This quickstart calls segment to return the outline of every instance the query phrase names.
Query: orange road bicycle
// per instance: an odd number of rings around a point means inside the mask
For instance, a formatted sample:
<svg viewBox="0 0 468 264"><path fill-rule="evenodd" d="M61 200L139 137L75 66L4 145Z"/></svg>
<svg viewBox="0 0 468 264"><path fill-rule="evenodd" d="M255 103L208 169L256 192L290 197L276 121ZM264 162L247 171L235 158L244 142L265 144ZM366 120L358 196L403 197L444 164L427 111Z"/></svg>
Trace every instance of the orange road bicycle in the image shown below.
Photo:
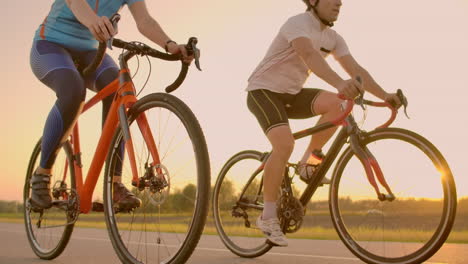
<svg viewBox="0 0 468 264"><path fill-rule="evenodd" d="M293 134L296 140L337 125L343 125L341 129L322 162L316 169L314 178L308 182L302 194L292 181L298 173L297 164L287 163L277 206L280 223L284 233L294 233L302 228L306 234L299 237L313 238L316 233L335 229L342 241L352 253L366 263L390 264L421 263L434 255L446 240L451 230L455 218L457 201L456 189L451 171L445 159L435 146L418 134L401 128L388 128L396 118L397 110L391 104L366 100L362 96L355 101L363 106L388 107L392 113L390 119L383 125L369 132L360 129L351 113L355 102L351 100L345 101L343 115L334 121L325 123ZM258 257L268 252L273 246L265 240L261 231L252 224L263 211L263 169L269 154L253 150L247 150L238 153L229 159L219 173L213 192L213 209L215 225L223 243L236 255L248 258ZM307 205L335 160L336 161L330 184L328 202L332 225L327 216L312 205ZM406 114L407 101L400 89L397 93L404 104ZM310 216L306 216L306 208L311 208L309 212Z"/></svg>
<svg viewBox="0 0 468 264"><path fill-rule="evenodd" d="M62 253L68 242L80 214L87 214L94 211L104 211L106 224L112 244L122 263L184 263L192 253L200 238L207 217L210 182L210 168L208 152L203 133L194 114L181 100L167 93L152 93L138 100L127 62L137 55L157 58L169 61L181 61L181 56L162 53L142 43L114 39L109 42L115 47L123 48L119 60L121 70L118 78L89 100L84 107L82 114L100 101L115 92L115 96L103 129L85 181L83 181L79 129L78 122L74 127L71 137L61 145L53 171L52 184L53 207L49 209L34 208L29 201L31 190L30 180L34 170L38 166L41 149L41 139L35 147L28 166L24 190L24 217L28 239L35 254L42 259L53 259ZM122 208L113 199L113 179L116 171L121 171L122 183L143 201L139 208ZM92 195L104 163L106 163L103 186L103 203L92 202ZM107 44L101 43L95 60L83 72L84 76L94 71L104 56ZM182 62L182 69L176 81L165 89L168 93L176 89L185 79L189 65ZM186 47L188 52L194 56L196 64L199 69L199 52L196 38L190 38ZM92 213L83 224L100 227L99 217ZM111 20L115 27L120 17L116 15Z"/></svg>

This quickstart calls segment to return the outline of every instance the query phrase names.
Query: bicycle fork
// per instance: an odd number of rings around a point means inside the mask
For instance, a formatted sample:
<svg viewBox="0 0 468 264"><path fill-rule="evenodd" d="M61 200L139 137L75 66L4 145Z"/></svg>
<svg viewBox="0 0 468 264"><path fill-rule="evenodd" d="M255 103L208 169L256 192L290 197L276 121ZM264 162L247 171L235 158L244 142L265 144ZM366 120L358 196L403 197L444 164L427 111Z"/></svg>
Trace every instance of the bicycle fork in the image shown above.
<svg viewBox="0 0 468 264"><path fill-rule="evenodd" d="M373 155L369 150L362 142L361 136L359 131L356 126L349 126L350 144L353 151L357 157L364 167L367 177L369 182L375 190L377 196L380 201L394 201L396 198L385 179L382 171L377 161ZM385 194L381 192L375 178L376 175L379 182L386 190L389 194Z"/></svg>
<svg viewBox="0 0 468 264"><path fill-rule="evenodd" d="M132 173L132 185L138 187L142 187L141 184L136 163L134 148L130 130L129 127L127 113L126 108L123 103L119 109L119 121L123 134L125 142L125 148L129 157L130 164ZM150 129L148 121L144 112L142 112L136 117L136 121L139 129L142 135L144 141L153 160L152 164L149 164L150 168L156 165L161 163L159 155L153 135ZM157 175L164 175L163 171L161 167L156 168Z"/></svg>

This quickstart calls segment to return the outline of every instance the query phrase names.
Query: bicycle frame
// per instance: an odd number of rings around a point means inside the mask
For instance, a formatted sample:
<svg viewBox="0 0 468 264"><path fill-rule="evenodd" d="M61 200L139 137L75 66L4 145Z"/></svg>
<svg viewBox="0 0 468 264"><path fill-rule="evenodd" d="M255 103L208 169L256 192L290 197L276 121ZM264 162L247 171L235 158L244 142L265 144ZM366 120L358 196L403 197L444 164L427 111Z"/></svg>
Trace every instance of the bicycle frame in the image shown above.
<svg viewBox="0 0 468 264"><path fill-rule="evenodd" d="M300 198L301 204L305 206L310 200L317 189L319 187L320 183L325 176L332 164L338 155L345 144L346 140L349 136L347 127L343 127L339 132L335 140L329 150L326 154L323 160L317 169L317 176L315 177L308 183L306 188L302 194ZM301 135L299 138L297 135L299 132L292 135L297 139L313 134L313 133ZM315 133L323 130L325 129L319 129Z"/></svg>
<svg viewBox="0 0 468 264"><path fill-rule="evenodd" d="M351 147L365 169L368 180L375 190L379 200L384 201L393 201L395 197L386 181L381 169L375 158L367 148L361 143L362 139L366 135L359 128L351 114L354 102L348 99L346 108L341 116L332 121L321 124L311 128L294 133L293 136L295 140L303 138L338 125L343 126L323 160L317 169L317 176L310 181L299 199L302 205L305 207L312 197L336 158L349 138ZM392 124L396 117L397 110L388 103L384 102L375 102L362 99L362 104L378 107L387 107L391 109L391 115L388 121L377 128L385 128ZM241 193L242 198L249 184L264 167L268 154L267 152L263 159L262 165L253 173L249 181L244 189ZM378 181L386 190L388 194L381 193L374 176L377 176ZM245 204L239 201L238 203L247 206L261 210L263 206L258 206L249 204ZM284 181L290 183L289 179L288 170L286 169L284 175Z"/></svg>
<svg viewBox="0 0 468 264"><path fill-rule="evenodd" d="M128 126L126 113L137 100L135 93L136 91L127 67L121 67L118 78L104 88L86 103L81 114L82 114L102 100L115 92L114 99L112 103L107 117L85 181L83 183L83 174L82 170L79 128L78 121L74 127L71 137L71 141L73 148L73 164L75 172L77 192L80 199L80 213L88 213L91 209L93 192L102 169L114 134L119 124L121 125L125 138L125 147L129 159L132 172L132 184L138 184L139 180L132 140ZM160 163L158 151L145 115L141 113L136 120L139 128L153 158L154 164ZM67 177L65 170L63 180Z"/></svg>
<svg viewBox="0 0 468 264"><path fill-rule="evenodd" d="M304 206L308 203L317 189L336 158L349 138L351 147L365 169L368 180L375 190L379 200L384 201L393 201L395 197L386 181L381 169L375 158L367 148L361 143L362 139L365 135L359 128L350 112L345 111L345 118L343 123L343 115L334 121L325 123L312 128L297 132L293 134L295 140L305 137L324 130L341 123L343 126L323 160L317 169L317 176L310 181L300 198L300 202ZM389 126L395 120L397 111L387 103L375 102L365 100L363 103L377 107L389 107L392 111L391 116L387 122L377 128L384 128ZM377 175L378 182L387 190L388 194L381 193L375 179ZM288 177L287 172L284 177Z"/></svg>
<svg viewBox="0 0 468 264"><path fill-rule="evenodd" d="M177 54L166 54L153 49L141 43L129 43L115 38L111 41L113 46L127 50L119 56L120 71L117 78L100 91L86 103L80 115L108 96L115 94L108 114L96 149L85 182L83 182L79 128L78 121L73 128L70 141L73 147L73 164L76 176L76 184L77 190L80 200L80 213L87 213L91 210L92 204L92 195L109 150L112 139L119 124L122 130L125 143L125 147L129 160L131 169L133 186L140 187L140 180L135 160L135 156L131 134L129 128L127 115L137 101L136 95L136 90L132 81L127 63L133 56L144 54L167 61L181 61L181 56ZM144 113L139 113L135 120L142 135L144 141L153 160L151 167L161 163L158 150L146 117ZM83 74L86 75L95 71L103 57L107 46L106 43L101 42L98 49L98 54L95 59L87 68L83 70ZM166 92L170 93L179 87L182 83L187 75L189 64L182 61L181 71L175 82L166 88ZM189 39L186 49L195 55L195 60L196 64L199 69L199 51L196 46L197 42L196 38L193 37ZM156 168L157 176L164 178L161 167ZM121 16L113 16L114 23L116 23ZM63 177L64 182L67 175L65 170ZM66 162L65 167L70 166Z"/></svg>

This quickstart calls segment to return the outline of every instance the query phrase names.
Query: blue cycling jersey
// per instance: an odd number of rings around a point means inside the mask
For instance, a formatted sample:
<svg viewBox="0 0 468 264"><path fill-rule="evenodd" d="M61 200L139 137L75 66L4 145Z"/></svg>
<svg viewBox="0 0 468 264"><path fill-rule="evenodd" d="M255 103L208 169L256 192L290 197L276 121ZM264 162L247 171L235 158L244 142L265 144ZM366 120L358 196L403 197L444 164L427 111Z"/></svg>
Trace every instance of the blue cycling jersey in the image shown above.
<svg viewBox="0 0 468 264"><path fill-rule="evenodd" d="M55 0L49 13L43 22L39 27L35 34L34 40L47 40L75 50L79 50L83 51L97 49L98 42L87 28L79 22L67 5L64 0ZM105 16L109 17L120 10L126 3L129 7L133 3L144 0L87 0L90 7L94 9L98 16Z"/></svg>

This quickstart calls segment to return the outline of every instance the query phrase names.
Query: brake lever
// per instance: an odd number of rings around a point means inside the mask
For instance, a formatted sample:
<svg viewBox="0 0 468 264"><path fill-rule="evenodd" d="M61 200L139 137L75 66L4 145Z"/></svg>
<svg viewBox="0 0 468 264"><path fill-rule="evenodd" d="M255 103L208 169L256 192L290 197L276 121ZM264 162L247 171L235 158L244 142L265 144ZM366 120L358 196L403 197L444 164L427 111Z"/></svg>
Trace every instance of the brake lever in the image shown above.
<svg viewBox="0 0 468 264"><path fill-rule="evenodd" d="M356 102L354 103L360 105L363 110L366 110L366 107L364 105L364 101L363 94L360 94L354 101Z"/></svg>
<svg viewBox="0 0 468 264"><path fill-rule="evenodd" d="M408 101L406 97L404 95L401 89L398 89L397 91L397 95L399 98L399 99L403 105L404 107L404 112L407 118L410 119L410 118L407 113Z"/></svg>
<svg viewBox="0 0 468 264"><path fill-rule="evenodd" d="M112 24L115 32L116 31L117 33L118 29L118 23L121 17L118 13L115 13L110 19L110 21ZM111 51L113 46L112 46L114 38L114 36L112 36L107 42L107 46Z"/></svg>
<svg viewBox="0 0 468 264"><path fill-rule="evenodd" d="M364 92L360 90L359 89L359 94L360 94L356 100L355 98L355 103L361 106L361 108L365 111L366 109L364 105ZM362 80L360 76L356 76L356 80L362 85Z"/></svg>
<svg viewBox="0 0 468 264"><path fill-rule="evenodd" d="M198 39L195 37L191 37L188 42L186 46L186 48L190 55L193 55L195 60L195 64L198 70L201 71L202 71L200 64L200 51L196 46L198 42Z"/></svg>

